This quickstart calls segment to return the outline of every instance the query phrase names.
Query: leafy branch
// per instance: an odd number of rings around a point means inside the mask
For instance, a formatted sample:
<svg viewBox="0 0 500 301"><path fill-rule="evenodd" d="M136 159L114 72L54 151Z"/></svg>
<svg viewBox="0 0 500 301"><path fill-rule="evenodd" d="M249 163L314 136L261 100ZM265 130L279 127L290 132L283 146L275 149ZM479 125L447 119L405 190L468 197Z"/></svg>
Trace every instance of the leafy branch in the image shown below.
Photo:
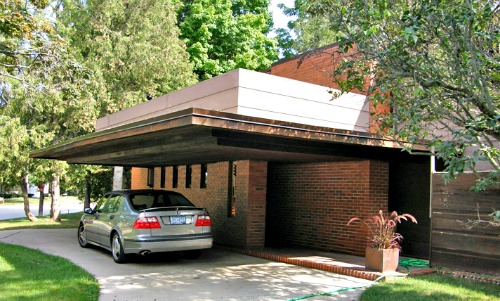
<svg viewBox="0 0 500 301"><path fill-rule="evenodd" d="M477 211L477 219L468 219L465 221L457 220L458 223L462 225L467 229L471 229L479 227L491 227L489 226L496 227L500 227L500 210L491 209L494 211L491 213L487 215L491 217L491 219L489 220L483 220L480 215L479 209L479 204L477 204L476 213Z"/></svg>

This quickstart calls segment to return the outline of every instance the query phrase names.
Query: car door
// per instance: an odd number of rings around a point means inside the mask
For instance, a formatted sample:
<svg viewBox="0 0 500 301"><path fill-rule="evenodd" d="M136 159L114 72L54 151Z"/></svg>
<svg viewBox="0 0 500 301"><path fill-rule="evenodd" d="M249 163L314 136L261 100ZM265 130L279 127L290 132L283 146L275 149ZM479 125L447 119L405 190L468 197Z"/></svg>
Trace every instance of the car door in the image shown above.
<svg viewBox="0 0 500 301"><path fill-rule="evenodd" d="M88 240L92 242L99 243L100 243L99 234L99 225L100 213L103 209L105 204L106 204L107 196L104 197L104 198L97 202L97 203L93 209L93 214L86 215L85 220L85 229L87 237Z"/></svg>
<svg viewBox="0 0 500 301"><path fill-rule="evenodd" d="M110 236L115 224L119 223L117 213L123 205L124 198L120 195L110 195L105 204L102 211L99 215L99 224L98 222L99 230L99 243L107 247L111 247L111 243Z"/></svg>

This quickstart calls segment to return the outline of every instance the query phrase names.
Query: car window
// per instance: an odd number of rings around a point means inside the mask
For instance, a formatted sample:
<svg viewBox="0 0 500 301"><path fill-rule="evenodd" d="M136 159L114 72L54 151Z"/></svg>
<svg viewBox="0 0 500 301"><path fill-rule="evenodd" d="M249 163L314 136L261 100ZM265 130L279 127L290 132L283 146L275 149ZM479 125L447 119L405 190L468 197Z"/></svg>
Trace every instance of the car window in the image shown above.
<svg viewBox="0 0 500 301"><path fill-rule="evenodd" d="M105 208L106 202L107 201L109 196L107 195L97 202L94 208L94 211L97 212L104 212Z"/></svg>
<svg viewBox="0 0 500 301"><path fill-rule="evenodd" d="M180 206L193 206L193 204L183 196L181 194L171 193L138 193L130 196L130 200L133 207L137 210L142 210L146 209L159 207Z"/></svg>
<svg viewBox="0 0 500 301"><path fill-rule="evenodd" d="M193 204L183 196L179 194L169 194L168 197L169 197L169 201L171 206L193 206Z"/></svg>
<svg viewBox="0 0 500 301"><path fill-rule="evenodd" d="M111 196L106 203L105 208L106 211L105 212L109 213L113 213L117 212L121 205L124 199L122 196L118 195L114 196Z"/></svg>
<svg viewBox="0 0 500 301"><path fill-rule="evenodd" d="M130 199L133 207L137 210L141 210L150 208L153 204L154 200L154 195L144 194L134 194L136 195L131 195Z"/></svg>

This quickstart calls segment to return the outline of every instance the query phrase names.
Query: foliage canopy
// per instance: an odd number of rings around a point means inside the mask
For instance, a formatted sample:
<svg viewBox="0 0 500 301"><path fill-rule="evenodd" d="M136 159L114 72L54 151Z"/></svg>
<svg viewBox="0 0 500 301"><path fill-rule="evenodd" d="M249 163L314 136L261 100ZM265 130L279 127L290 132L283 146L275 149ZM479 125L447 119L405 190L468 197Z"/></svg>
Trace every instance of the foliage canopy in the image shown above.
<svg viewBox="0 0 500 301"><path fill-rule="evenodd" d="M181 32L180 36L186 44L191 60L194 65L194 71L198 76L199 80L207 79L238 68L244 68L252 70L263 70L269 67L277 57L277 43L275 39L267 36L273 24L269 10L269 0L248 1L244 0L184 0L178 13L178 21Z"/></svg>
<svg viewBox="0 0 500 301"><path fill-rule="evenodd" d="M177 8L173 1L163 0L159 1L153 0L87 1L65 0L57 14L64 26L58 29L68 41L80 62L93 71L95 76L101 79L98 111L100 116L120 110L190 85L196 82L185 46L178 38L179 30L176 24Z"/></svg>
<svg viewBox="0 0 500 301"><path fill-rule="evenodd" d="M500 95L498 85L500 81L500 36L499 17L500 3L495 0L478 1L474 0L419 0L413 1L393 0L357 1L345 0L309 0L304 6L309 14L326 17L329 21L329 29L337 36L340 43L339 52L343 55L338 69L334 70L334 77L343 92L366 88L367 78L370 84L366 91L373 104L392 109L389 114L376 115L385 133L413 143L424 138L429 142L429 148L445 162L445 170L449 178L465 171L492 170L487 176L481 176L476 188L480 189L497 182L500 175Z"/></svg>

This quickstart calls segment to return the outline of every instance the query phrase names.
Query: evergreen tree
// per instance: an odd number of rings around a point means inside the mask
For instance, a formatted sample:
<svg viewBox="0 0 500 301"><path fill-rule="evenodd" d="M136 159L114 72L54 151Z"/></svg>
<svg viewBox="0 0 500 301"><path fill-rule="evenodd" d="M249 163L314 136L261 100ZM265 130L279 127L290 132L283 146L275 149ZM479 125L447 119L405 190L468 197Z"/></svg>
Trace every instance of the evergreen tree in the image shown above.
<svg viewBox="0 0 500 301"><path fill-rule="evenodd" d="M134 105L193 84L196 80L184 44L178 38L179 30L176 24L176 14L178 7L169 0L92 0L86 1L68 0L63 2L58 15L67 27L60 29L78 54L79 61L103 80L101 87L106 93L108 98L100 101L100 116L105 115Z"/></svg>
<svg viewBox="0 0 500 301"><path fill-rule="evenodd" d="M2 35L0 39L0 133L1 140L0 159L0 182L20 186L24 198L26 215L31 221L36 219L30 211L27 193L28 175L36 170L40 175L45 173L41 169L52 168L52 176L57 177L60 170L53 169L55 165L39 168L29 156L31 151L86 132L91 129L95 116L91 85L92 80L89 72L75 61L64 40L57 34L55 21L51 18L51 8L46 1L16 1L0 2L0 31ZM56 221L59 214L54 212Z"/></svg>

